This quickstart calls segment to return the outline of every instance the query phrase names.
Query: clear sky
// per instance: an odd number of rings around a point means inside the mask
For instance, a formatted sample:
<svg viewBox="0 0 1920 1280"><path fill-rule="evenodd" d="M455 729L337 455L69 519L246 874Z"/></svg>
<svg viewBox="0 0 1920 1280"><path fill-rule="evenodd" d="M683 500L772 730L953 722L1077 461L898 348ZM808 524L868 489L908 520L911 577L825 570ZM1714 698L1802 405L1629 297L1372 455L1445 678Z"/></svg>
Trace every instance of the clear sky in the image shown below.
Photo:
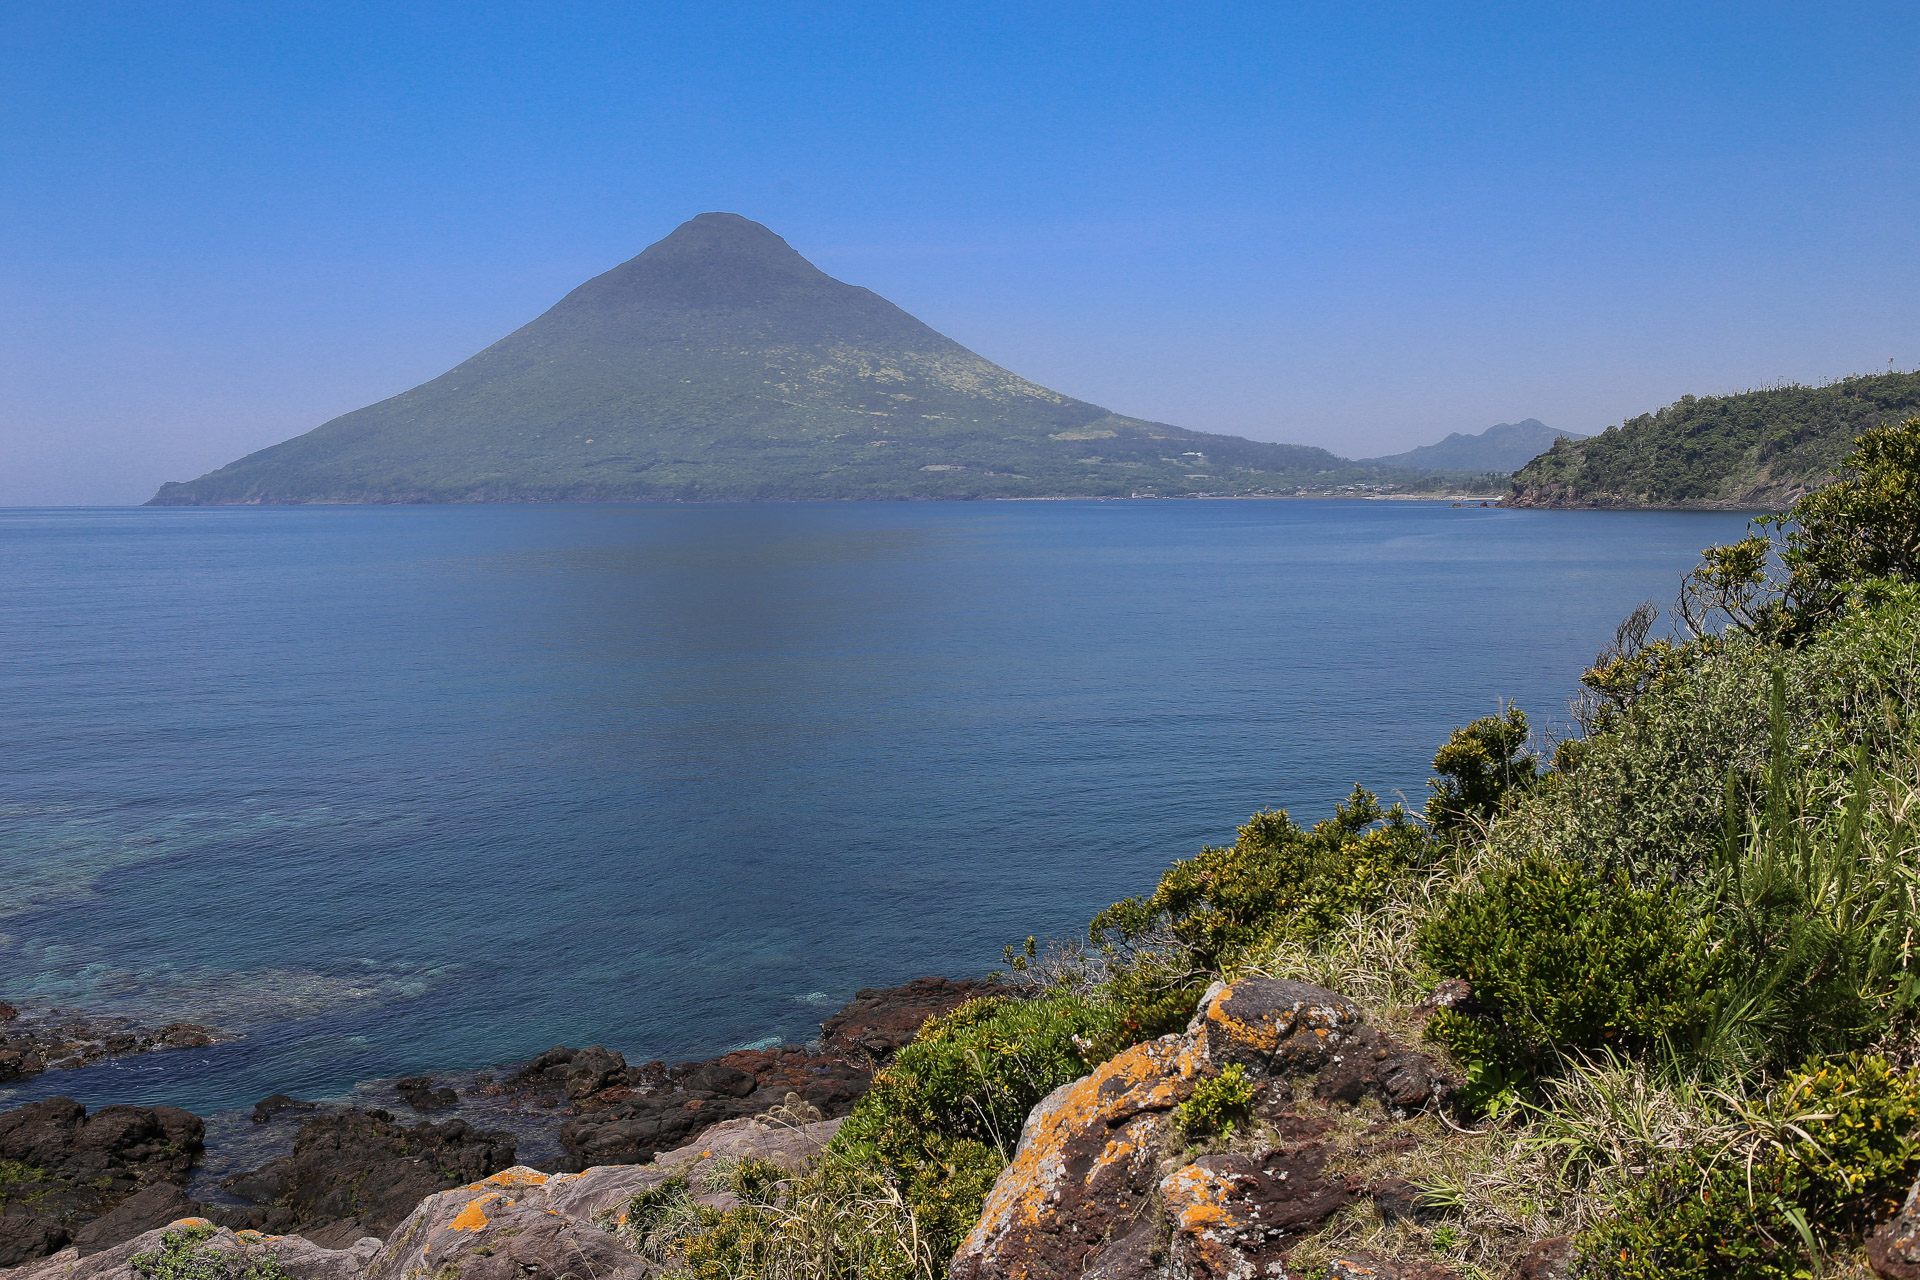
<svg viewBox="0 0 1920 1280"><path fill-rule="evenodd" d="M1905 4L882 4L154 3L0 1L0 504L126 503L438 374L700 211L729 210L765 222L833 276L866 286L1017 373L1131 415L1366 456L1525 417L1589 432L1680 396L1920 364L1920 31Z"/></svg>

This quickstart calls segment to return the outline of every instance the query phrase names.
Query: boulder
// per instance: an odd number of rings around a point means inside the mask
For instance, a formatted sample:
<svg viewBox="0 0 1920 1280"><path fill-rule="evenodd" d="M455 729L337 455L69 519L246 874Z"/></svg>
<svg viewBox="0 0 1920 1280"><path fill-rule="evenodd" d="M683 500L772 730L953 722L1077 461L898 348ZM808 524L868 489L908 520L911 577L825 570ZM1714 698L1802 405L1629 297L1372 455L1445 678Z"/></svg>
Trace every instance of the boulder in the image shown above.
<svg viewBox="0 0 1920 1280"><path fill-rule="evenodd" d="M861 988L847 1005L822 1022L822 1048L826 1053L845 1055L872 1066L883 1065L899 1049L911 1041L925 1020L951 1011L972 999L1005 991L994 979L950 979L942 977L921 977L895 988Z"/></svg>
<svg viewBox="0 0 1920 1280"><path fill-rule="evenodd" d="M408 1076L395 1081L395 1091L413 1110L422 1112L443 1110L457 1105L459 1099L455 1090L445 1086L436 1086L430 1078L425 1076Z"/></svg>
<svg viewBox="0 0 1920 1280"><path fill-rule="evenodd" d="M283 1112L290 1111L313 1111L318 1104L297 1100L284 1093L277 1093L255 1103L250 1122L257 1124L267 1123Z"/></svg>
<svg viewBox="0 0 1920 1280"><path fill-rule="evenodd" d="M1331 1215L1363 1194L1371 1194L1385 1217L1420 1217L1419 1196L1406 1181L1384 1176L1368 1187L1325 1170L1337 1124L1331 1117L1295 1114L1287 1076L1313 1074L1315 1091L1330 1103L1351 1105L1372 1098L1399 1115L1434 1102L1447 1082L1430 1060L1363 1023L1353 1002L1323 988L1292 981L1253 977L1210 987L1186 1033L1133 1047L1048 1096L1028 1117L1012 1162L995 1183L981 1216L951 1264L952 1280L1068 1280L1085 1275L1104 1280L1241 1280L1285 1274L1284 1257ZM1174 1167L1170 1111L1189 1097L1200 1080L1236 1063L1264 1084L1256 1107L1269 1147L1253 1153L1217 1153ZM1385 1136L1354 1149L1364 1155L1394 1154L1412 1139Z"/></svg>
<svg viewBox="0 0 1920 1280"><path fill-rule="evenodd" d="M709 1130L698 1143L672 1151L645 1165L601 1166L576 1174L547 1174L521 1165L427 1198L393 1231L386 1246L370 1266L365 1280L415 1280L451 1269L463 1280L638 1280L652 1273L652 1266L626 1250L608 1229L624 1225L626 1208L635 1195L680 1176L698 1189L715 1163L755 1157L797 1172L815 1157L838 1130L840 1119L797 1125L765 1124L742 1118ZM711 1207L726 1207L710 1194L700 1198Z"/></svg>
<svg viewBox="0 0 1920 1280"><path fill-rule="evenodd" d="M70 1240L70 1232L57 1220L25 1214L0 1215L0 1268L13 1268L44 1257L57 1251Z"/></svg>
<svg viewBox="0 0 1920 1280"><path fill-rule="evenodd" d="M980 1280L1016 1276L1032 1280L1064 1280L1080 1276L1106 1244L1128 1237L1148 1210L1159 1181L1158 1166L1169 1131L1168 1112L1191 1096L1204 1065L1190 1038L1169 1036L1126 1050L1081 1079L1057 1088L1030 1113L1012 1160L987 1197L982 1217L962 1244L949 1269L954 1280Z"/></svg>
<svg viewBox="0 0 1920 1280"><path fill-rule="evenodd" d="M142 1188L96 1219L80 1227L73 1235L73 1242L82 1257L89 1255L175 1221L200 1215L202 1206L189 1200L179 1187L170 1183L159 1183Z"/></svg>
<svg viewBox="0 0 1920 1280"><path fill-rule="evenodd" d="M547 1184L555 1177L521 1166L498 1172L478 1181L428 1196L400 1224L366 1271L366 1280L411 1280L440 1274L473 1280L644 1280L654 1269L623 1247L610 1233L583 1220L552 1209L545 1204Z"/></svg>
<svg viewBox="0 0 1920 1280"><path fill-rule="evenodd" d="M1229 983L1217 982L1206 992L1189 1032L1214 1069L1237 1063L1257 1077L1309 1074L1324 1067L1361 1024L1361 1013L1351 1001L1321 987L1291 980L1255 977Z"/></svg>
<svg viewBox="0 0 1920 1280"><path fill-rule="evenodd" d="M1257 1155L1223 1154L1206 1156L1168 1176L1160 1186L1171 1230L1170 1255L1175 1275L1193 1280L1251 1280L1255 1277L1285 1274L1284 1259L1306 1234L1355 1198L1356 1188L1347 1179L1325 1173L1327 1150L1321 1143L1310 1143L1295 1149L1270 1149Z"/></svg>
<svg viewBox="0 0 1920 1280"><path fill-rule="evenodd" d="M6 1280L148 1280L131 1262L136 1255L163 1251L169 1234L184 1231L203 1237L188 1244L194 1253L230 1257L236 1275L249 1261L274 1262L292 1280L360 1280L381 1246L377 1240L362 1239L343 1249L326 1249L298 1236L263 1236L255 1232L217 1228L205 1218L192 1217L155 1228L87 1257L72 1247L10 1272Z"/></svg>
<svg viewBox="0 0 1920 1280"><path fill-rule="evenodd" d="M305 1121L296 1134L293 1154L224 1181L223 1186L243 1199L292 1211L294 1228L319 1244L338 1247L364 1236L384 1236L430 1194L487 1176L514 1164L514 1141L504 1133L478 1131L462 1120L403 1126L387 1112L353 1110Z"/></svg>
<svg viewBox="0 0 1920 1280"><path fill-rule="evenodd" d="M178 1191L203 1145L204 1127L200 1119L178 1108L109 1106L91 1113L71 1098L53 1098L0 1113L0 1160L24 1166L28 1175L11 1179L6 1188L6 1216L0 1219L0 1266L13 1266L45 1255L78 1237L85 1252L97 1251L195 1208ZM115 1212L131 1200L138 1201L121 1213Z"/></svg>

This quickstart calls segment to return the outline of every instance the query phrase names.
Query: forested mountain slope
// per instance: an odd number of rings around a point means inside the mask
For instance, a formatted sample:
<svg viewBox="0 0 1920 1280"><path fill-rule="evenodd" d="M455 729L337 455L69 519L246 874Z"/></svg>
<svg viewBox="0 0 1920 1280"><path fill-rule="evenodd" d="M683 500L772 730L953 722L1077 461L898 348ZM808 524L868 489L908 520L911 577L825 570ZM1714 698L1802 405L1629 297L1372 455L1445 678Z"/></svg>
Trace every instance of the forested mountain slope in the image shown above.
<svg viewBox="0 0 1920 1280"><path fill-rule="evenodd" d="M1507 505L1537 507L1605 507L1782 508L1827 480L1860 433L1920 411L1920 371L1857 376L1818 386L1787 385L1722 396L1687 396L1655 413L1642 415L1582 441L1557 443L1516 473Z"/></svg>

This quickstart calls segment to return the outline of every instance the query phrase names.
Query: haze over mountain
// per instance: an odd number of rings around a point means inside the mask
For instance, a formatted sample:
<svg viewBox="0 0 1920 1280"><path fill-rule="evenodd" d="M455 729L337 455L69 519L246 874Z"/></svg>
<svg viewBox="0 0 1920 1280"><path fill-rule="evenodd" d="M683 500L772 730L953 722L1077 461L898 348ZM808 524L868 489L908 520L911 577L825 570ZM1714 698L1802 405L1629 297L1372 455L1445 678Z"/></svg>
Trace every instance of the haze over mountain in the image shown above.
<svg viewBox="0 0 1920 1280"><path fill-rule="evenodd" d="M1554 430L1532 417L1519 422L1497 424L1478 434L1452 433L1439 442L1397 454L1361 460L1371 465L1509 473L1517 470L1551 446L1556 438L1563 437L1576 441L1587 438L1581 434Z"/></svg>
<svg viewBox="0 0 1920 1280"><path fill-rule="evenodd" d="M1261 492L1401 476L1317 449L1206 434L1120 415L1021 378L956 343L870 291L829 278L765 226L730 213L707 213L687 222L635 258L578 287L540 317L436 379L188 482L165 484L151 502L160 504L974 497Z"/></svg>

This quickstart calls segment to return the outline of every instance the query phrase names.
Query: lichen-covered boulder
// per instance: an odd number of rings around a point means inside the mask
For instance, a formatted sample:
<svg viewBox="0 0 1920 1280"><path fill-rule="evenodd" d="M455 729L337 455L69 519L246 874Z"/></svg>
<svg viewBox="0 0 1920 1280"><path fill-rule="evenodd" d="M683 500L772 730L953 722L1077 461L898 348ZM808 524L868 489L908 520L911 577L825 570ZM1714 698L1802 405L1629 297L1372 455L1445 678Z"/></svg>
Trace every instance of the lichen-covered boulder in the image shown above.
<svg viewBox="0 0 1920 1280"><path fill-rule="evenodd" d="M545 1204L547 1184L555 1177L519 1165L476 1182L427 1197L399 1226L368 1268L366 1280L419 1280L434 1276L456 1276L463 1280L645 1280L652 1268L623 1248L610 1233Z"/></svg>
<svg viewBox="0 0 1920 1280"><path fill-rule="evenodd" d="M953 1280L1067 1280L1081 1275L1106 1244L1124 1238L1150 1216L1172 1109L1190 1097L1204 1066L1190 1038L1169 1036L1128 1049L1083 1078L1056 1089L1029 1116L1012 1161L990 1192L981 1218L950 1264Z"/></svg>
<svg viewBox="0 0 1920 1280"><path fill-rule="evenodd" d="M696 1199L712 1208L727 1208L731 1198L706 1192L704 1175L717 1161L756 1158L796 1171L816 1156L840 1127L840 1119L782 1126L743 1118L714 1127L693 1144L665 1154L647 1165L599 1166L577 1174L547 1174L521 1165L427 1198L397 1227L369 1269L366 1280L415 1280L456 1273L460 1280L634 1280L653 1274L654 1266L627 1251L611 1232L624 1224L626 1207L636 1194L681 1176L696 1190Z"/></svg>
<svg viewBox="0 0 1920 1280"><path fill-rule="evenodd" d="M272 1262L292 1280L363 1280L366 1269L380 1248L378 1239L364 1238L343 1249L327 1249L299 1236L280 1236L218 1228L204 1218L188 1217L151 1230L84 1258L75 1247L3 1273L7 1280L145 1280L145 1274L132 1263L137 1255L164 1252L169 1234L185 1231L196 1237L183 1244L193 1253Z"/></svg>
<svg viewBox="0 0 1920 1280"><path fill-rule="evenodd" d="M1170 1255L1173 1274L1183 1280L1241 1280L1286 1275L1284 1259L1305 1235L1355 1198L1357 1188L1347 1179L1324 1171L1328 1150L1317 1142L1292 1149L1274 1148L1254 1156L1235 1153L1206 1156L1168 1176L1160 1186L1171 1231Z"/></svg>
<svg viewBox="0 0 1920 1280"><path fill-rule="evenodd" d="M738 1119L715 1126L694 1143L659 1156L647 1165L599 1166L579 1174L552 1176L545 1185L543 1205L586 1221L624 1225L626 1204L639 1192L649 1190L674 1177L683 1177L696 1191L695 1198L712 1207L725 1207L720 1196L705 1192L706 1172L719 1160L761 1159L790 1171L800 1171L822 1151L844 1122L839 1118L808 1123L788 1125L762 1123L752 1119Z"/></svg>
<svg viewBox="0 0 1920 1280"><path fill-rule="evenodd" d="M1280 1076L1319 1071L1362 1024L1361 1012L1351 1001L1324 988L1292 980L1255 977L1213 984L1208 990L1189 1029L1210 1065L1216 1069L1237 1063L1257 1076Z"/></svg>

